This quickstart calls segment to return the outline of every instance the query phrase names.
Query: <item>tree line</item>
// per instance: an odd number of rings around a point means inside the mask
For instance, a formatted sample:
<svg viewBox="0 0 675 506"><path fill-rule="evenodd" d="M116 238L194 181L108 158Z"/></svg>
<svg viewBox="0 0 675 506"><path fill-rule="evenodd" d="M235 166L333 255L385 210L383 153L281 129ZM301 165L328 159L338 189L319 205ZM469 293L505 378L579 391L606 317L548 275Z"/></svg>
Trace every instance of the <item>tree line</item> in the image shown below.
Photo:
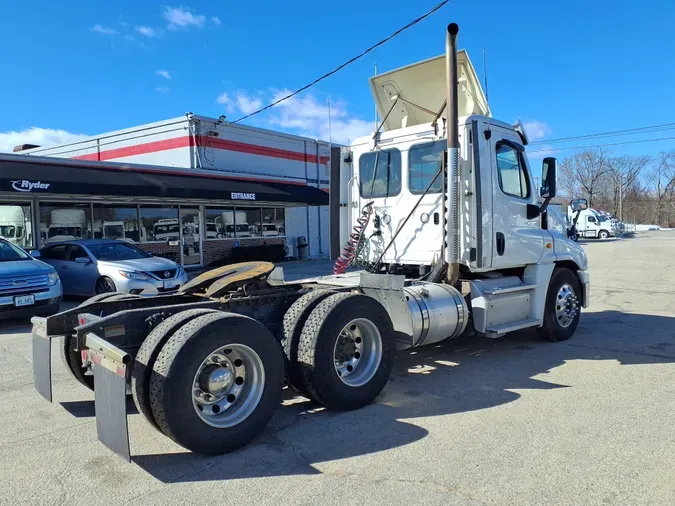
<svg viewBox="0 0 675 506"><path fill-rule="evenodd" d="M675 150L661 153L657 156L613 156L607 151L598 148L578 152L562 160L559 165L559 185L563 193L569 198L586 198L590 207L606 211L628 223L659 225L663 227L675 227Z"/></svg>

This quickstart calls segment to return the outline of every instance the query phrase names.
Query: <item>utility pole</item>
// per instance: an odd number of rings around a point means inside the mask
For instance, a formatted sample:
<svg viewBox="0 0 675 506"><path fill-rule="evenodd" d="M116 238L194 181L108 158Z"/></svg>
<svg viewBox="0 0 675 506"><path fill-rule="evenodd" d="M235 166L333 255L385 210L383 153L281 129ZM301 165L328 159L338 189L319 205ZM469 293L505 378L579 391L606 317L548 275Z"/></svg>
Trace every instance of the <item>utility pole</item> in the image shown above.
<svg viewBox="0 0 675 506"><path fill-rule="evenodd" d="M376 129L379 122L378 112L377 107L377 102L375 105L375 127ZM377 61L374 66L374 75L377 76L378 74L378 68Z"/></svg>
<svg viewBox="0 0 675 506"><path fill-rule="evenodd" d="M329 143L332 148L332 135L331 114L331 105L330 98L329 96L327 100L328 108L328 121L329 139Z"/></svg>
<svg viewBox="0 0 675 506"><path fill-rule="evenodd" d="M622 222L622 174L619 174L619 221Z"/></svg>

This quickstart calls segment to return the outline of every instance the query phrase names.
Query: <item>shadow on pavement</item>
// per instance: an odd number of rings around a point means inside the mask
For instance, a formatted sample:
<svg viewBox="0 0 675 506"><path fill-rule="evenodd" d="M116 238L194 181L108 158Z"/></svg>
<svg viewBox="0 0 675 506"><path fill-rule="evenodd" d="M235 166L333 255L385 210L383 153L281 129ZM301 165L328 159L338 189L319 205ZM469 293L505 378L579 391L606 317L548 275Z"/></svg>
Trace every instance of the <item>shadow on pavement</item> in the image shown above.
<svg viewBox="0 0 675 506"><path fill-rule="evenodd" d="M61 406L72 415L78 418L82 418L95 417L95 404L94 400L86 400L82 401L64 401L60 402ZM131 415L139 413L131 397L127 395L127 413Z"/></svg>
<svg viewBox="0 0 675 506"><path fill-rule="evenodd" d="M313 464L375 453L411 444L425 437L428 430L403 420L413 418L455 414L485 409L516 401L521 396L512 389L549 390L572 387L534 378L572 360L612 360L624 365L675 363L675 318L606 311L584 314L577 333L571 340L561 343L541 342L534 331L523 332L498 340L464 337L427 348L414 349L399 353L390 381L376 403L353 412L328 412L300 397L287 399L264 432L255 442L232 454L209 458L189 453L141 455L132 458L135 463L162 482L186 482L319 473Z"/></svg>

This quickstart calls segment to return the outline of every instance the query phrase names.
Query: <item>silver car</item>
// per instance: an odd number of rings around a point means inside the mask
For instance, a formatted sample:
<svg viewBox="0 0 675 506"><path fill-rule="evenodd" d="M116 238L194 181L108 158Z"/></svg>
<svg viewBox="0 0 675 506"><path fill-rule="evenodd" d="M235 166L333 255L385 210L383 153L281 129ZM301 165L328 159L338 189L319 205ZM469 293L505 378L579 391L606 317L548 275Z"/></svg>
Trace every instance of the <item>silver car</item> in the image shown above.
<svg viewBox="0 0 675 506"><path fill-rule="evenodd" d="M54 268L34 258L22 249L6 240L0 238L0 319L19 317L28 317L38 315L50 315L58 312L62 295L62 288L59 277Z"/></svg>
<svg viewBox="0 0 675 506"><path fill-rule="evenodd" d="M87 296L109 292L118 292L145 295L153 295L171 293L187 282L187 276L183 268L169 259L153 256L128 242L115 240L73 240L50 245L40 250L40 259L54 267L60 276L64 294Z"/></svg>

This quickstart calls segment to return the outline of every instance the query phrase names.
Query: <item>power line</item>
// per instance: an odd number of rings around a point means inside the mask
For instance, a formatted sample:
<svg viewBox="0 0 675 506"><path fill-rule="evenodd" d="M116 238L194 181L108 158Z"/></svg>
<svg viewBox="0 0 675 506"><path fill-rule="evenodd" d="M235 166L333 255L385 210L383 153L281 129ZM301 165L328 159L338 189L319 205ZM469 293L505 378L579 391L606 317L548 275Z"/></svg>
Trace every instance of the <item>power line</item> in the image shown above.
<svg viewBox="0 0 675 506"><path fill-rule="evenodd" d="M450 0L444 0L426 13L401 28L386 38L373 45L361 53L336 68L295 91L261 108L230 123L237 123L260 113L294 96L336 73L345 67L361 58L376 48L384 44L409 28L417 24L447 4Z"/></svg>
<svg viewBox="0 0 675 506"><path fill-rule="evenodd" d="M588 139L619 136L624 135L630 135L644 133L650 133L659 131L663 131L675 129L675 123L666 123L657 125L642 127L620 130L581 135L547 140L541 140L532 142L529 144L548 144L566 142L571 140Z"/></svg>
<svg viewBox="0 0 675 506"><path fill-rule="evenodd" d="M528 153L547 152L560 151L575 150L604 147L615 146L630 144L642 143L651 142L655 142L675 139L675 135L671 137L667 137L652 139L647 139L631 141L593 145L576 146L574 147L543 149L527 151Z"/></svg>

